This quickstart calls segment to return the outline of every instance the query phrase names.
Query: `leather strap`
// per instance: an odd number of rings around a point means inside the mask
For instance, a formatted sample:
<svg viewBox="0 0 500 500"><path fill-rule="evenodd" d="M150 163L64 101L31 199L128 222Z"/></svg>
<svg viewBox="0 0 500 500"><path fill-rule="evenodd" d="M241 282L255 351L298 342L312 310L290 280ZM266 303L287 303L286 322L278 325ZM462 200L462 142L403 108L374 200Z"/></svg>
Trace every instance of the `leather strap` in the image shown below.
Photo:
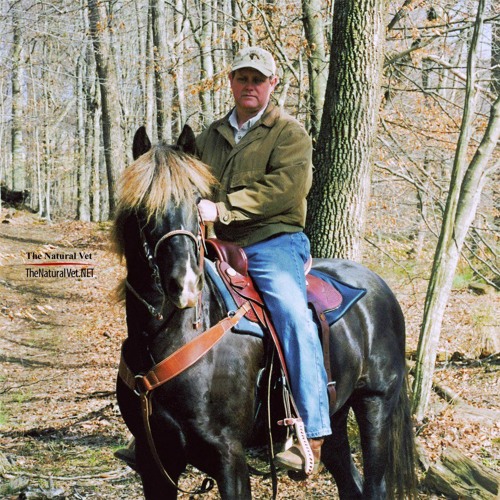
<svg viewBox="0 0 500 500"><path fill-rule="evenodd" d="M227 317L186 344L166 358L157 364L145 375L135 375L129 368L124 359L123 352L120 360L119 371L119 375L128 387L133 390L140 393L149 392L165 383L178 375L194 364L217 344L222 338L250 309L250 304L246 301L234 314Z"/></svg>
<svg viewBox="0 0 500 500"><path fill-rule="evenodd" d="M313 302L309 304L314 308L316 316L318 320L322 346L325 370L327 375L327 390L329 398L329 404L330 414L332 414L334 406L336 402L336 389L332 374L330 356L330 328L324 312L320 309L318 309L318 304Z"/></svg>

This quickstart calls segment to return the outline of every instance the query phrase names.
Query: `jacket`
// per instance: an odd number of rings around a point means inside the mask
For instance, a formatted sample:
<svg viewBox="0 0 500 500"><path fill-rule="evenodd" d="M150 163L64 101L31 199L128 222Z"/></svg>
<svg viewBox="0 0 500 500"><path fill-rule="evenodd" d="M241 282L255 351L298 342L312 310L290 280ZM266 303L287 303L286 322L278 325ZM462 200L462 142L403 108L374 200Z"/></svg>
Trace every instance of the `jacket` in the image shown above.
<svg viewBox="0 0 500 500"><path fill-rule="evenodd" d="M214 225L218 238L236 243L244 247L281 233L302 231L304 227L307 207L306 198L312 183L312 141L300 122L270 103L261 118L247 133L237 145L234 140L234 132L228 121L230 114L215 122L197 137L197 147L201 160L208 165L220 184L214 194L213 200L217 205L220 220Z"/></svg>

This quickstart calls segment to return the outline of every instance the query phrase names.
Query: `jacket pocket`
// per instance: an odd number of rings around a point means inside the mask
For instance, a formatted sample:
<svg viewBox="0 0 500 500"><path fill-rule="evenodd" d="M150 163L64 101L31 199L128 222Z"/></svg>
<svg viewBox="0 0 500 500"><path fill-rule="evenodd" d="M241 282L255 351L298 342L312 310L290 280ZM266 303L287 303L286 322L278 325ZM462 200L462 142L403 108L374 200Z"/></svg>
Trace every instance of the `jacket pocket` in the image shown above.
<svg viewBox="0 0 500 500"><path fill-rule="evenodd" d="M256 172L252 170L246 170L248 171L239 172L232 175L230 180L229 187L231 191L235 191L246 187L252 183L257 181L261 179L265 174L265 172Z"/></svg>

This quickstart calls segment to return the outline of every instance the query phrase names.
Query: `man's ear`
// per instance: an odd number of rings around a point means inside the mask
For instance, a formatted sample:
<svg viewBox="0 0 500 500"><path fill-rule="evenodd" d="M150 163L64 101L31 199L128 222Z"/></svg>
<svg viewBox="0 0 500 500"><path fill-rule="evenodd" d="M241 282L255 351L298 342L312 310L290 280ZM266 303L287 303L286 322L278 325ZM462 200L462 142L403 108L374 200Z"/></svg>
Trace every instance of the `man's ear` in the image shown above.
<svg viewBox="0 0 500 500"><path fill-rule="evenodd" d="M196 154L196 145L195 136L190 126L186 124L183 129L177 141L177 145L181 148L181 150L190 155L195 156Z"/></svg>
<svg viewBox="0 0 500 500"><path fill-rule="evenodd" d="M136 132L134 136L132 150L133 155L133 159L135 160L145 153L151 149L151 142L147 134L145 126L141 126Z"/></svg>

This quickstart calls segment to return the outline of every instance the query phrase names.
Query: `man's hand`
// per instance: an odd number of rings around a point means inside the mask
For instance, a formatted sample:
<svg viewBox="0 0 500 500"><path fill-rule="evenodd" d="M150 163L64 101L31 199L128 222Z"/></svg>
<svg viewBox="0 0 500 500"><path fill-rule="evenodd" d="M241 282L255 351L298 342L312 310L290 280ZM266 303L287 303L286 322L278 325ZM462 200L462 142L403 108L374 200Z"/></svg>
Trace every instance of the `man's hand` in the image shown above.
<svg viewBox="0 0 500 500"><path fill-rule="evenodd" d="M203 222L207 223L213 222L217 222L219 218L216 204L209 200L203 199L198 202L198 209Z"/></svg>

